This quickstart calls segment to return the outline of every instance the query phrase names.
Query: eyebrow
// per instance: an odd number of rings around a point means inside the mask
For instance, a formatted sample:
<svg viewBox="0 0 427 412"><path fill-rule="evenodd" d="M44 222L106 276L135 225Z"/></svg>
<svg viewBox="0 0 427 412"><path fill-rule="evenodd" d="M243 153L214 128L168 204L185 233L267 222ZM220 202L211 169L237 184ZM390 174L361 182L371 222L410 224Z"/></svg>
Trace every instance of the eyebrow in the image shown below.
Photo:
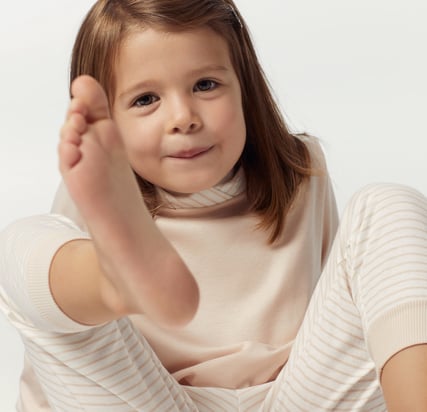
<svg viewBox="0 0 427 412"><path fill-rule="evenodd" d="M191 71L189 73L190 75L195 76L200 75L206 72L226 72L230 70L226 67L221 65L211 64L212 65L207 65ZM135 84L128 88L117 97L120 99L122 99L128 95L132 95L138 90L142 88L150 88L156 82L149 80L145 81L142 81Z"/></svg>
<svg viewBox="0 0 427 412"><path fill-rule="evenodd" d="M208 65L201 67L201 68L190 71L190 74L195 75L203 73L207 71L226 71L230 70L226 67L225 66L212 64L213 65Z"/></svg>

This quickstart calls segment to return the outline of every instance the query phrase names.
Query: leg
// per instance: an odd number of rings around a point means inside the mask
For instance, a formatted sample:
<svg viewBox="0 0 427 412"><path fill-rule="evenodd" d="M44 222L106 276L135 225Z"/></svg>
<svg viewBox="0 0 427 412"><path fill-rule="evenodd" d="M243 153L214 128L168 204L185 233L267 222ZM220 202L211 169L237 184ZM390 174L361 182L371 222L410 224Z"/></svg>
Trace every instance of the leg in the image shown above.
<svg viewBox="0 0 427 412"><path fill-rule="evenodd" d="M272 385L269 381L268 383L256 386L239 389L233 389L209 387L192 387L188 386L184 387L188 394L197 406L199 412L258 412L268 392Z"/></svg>
<svg viewBox="0 0 427 412"><path fill-rule="evenodd" d="M195 281L185 264L172 246L164 237L154 223L145 205L132 170L129 164L124 146L114 121L110 118L107 99L100 85L87 75L75 80L72 86L73 98L61 136L59 147L60 170L67 187L90 231L92 243L68 245L58 254L51 273L52 290L56 300L67 315L82 323L95 324L132 313L145 313L160 323L175 326L185 324L193 317L198 305L198 289ZM88 302L88 308L82 308L82 302ZM91 319L92 312L98 314ZM82 300L82 291L86 294Z"/></svg>
<svg viewBox="0 0 427 412"><path fill-rule="evenodd" d="M35 372L53 411L72 411L135 412L144 412L173 411L178 412L197 411L196 407L182 388L164 368L144 338L141 337L127 318L79 333L62 335L32 330L26 326L20 329L27 353Z"/></svg>
<svg viewBox="0 0 427 412"><path fill-rule="evenodd" d="M19 328L27 337L23 339L34 370L53 410L66 412L71 411L138 412L257 412L272 383L238 390L219 388L203 388L180 386L164 368L146 341L136 332L128 318L115 322L77 334L62 335L32 331L28 328ZM21 411L31 411L34 405L21 404Z"/></svg>
<svg viewBox="0 0 427 412"><path fill-rule="evenodd" d="M420 336L415 318L420 326L427 322L427 203L424 196L408 188L391 185L372 185L357 194L347 208L327 264L314 293L288 362L279 376L265 402L263 411L385 411L386 407L379 379L382 367L389 357L408 345L427 342L427 336Z"/></svg>
<svg viewBox="0 0 427 412"><path fill-rule="evenodd" d="M0 294L0 303L21 335L30 361L53 410L58 411L197 411L192 401L164 368L145 340L126 317L93 327L81 325L81 319L70 329L52 315L53 302L51 290L57 303L64 308L58 288L72 296L70 300L78 306L98 298L99 290L88 297L88 288L82 287L87 278L96 275L96 265L87 265L85 259L71 259L69 263L75 268L77 262L84 263L71 273L67 264L56 272L51 270L63 248L79 242L81 233L64 219L53 216L35 218L39 224L30 229L24 224L22 231L10 230L3 244L5 252L0 261L1 271L9 276L8 296ZM74 86L75 95L59 147L61 171L68 187L88 224L94 241L82 240L84 244L94 243L97 260L115 291L133 310L150 313L150 302L164 297L148 287L150 281L145 272L134 269L139 266L138 258L147 243L156 243L156 237L148 236L154 224L146 211L113 122L107 118L108 109L103 95L92 81L84 79ZM178 290L172 279L169 286L175 295ZM150 227L143 231L139 223L145 220ZM145 243L136 238L142 234L151 240ZM71 232L73 241L62 242ZM38 248L50 250L45 253L34 253ZM31 308L48 310L33 314ZM72 323L68 315L66 323ZM142 302L140 307L135 301Z"/></svg>

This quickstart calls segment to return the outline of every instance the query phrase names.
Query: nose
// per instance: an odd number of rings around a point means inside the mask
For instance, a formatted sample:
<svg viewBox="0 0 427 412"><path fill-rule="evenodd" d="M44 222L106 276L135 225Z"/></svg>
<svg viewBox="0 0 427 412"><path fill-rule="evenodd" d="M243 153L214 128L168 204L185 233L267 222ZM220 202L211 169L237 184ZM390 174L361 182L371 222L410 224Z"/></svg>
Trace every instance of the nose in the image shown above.
<svg viewBox="0 0 427 412"><path fill-rule="evenodd" d="M195 102L192 101L191 97L183 97L179 96L171 100L170 105L170 111L168 123L168 132L171 134L176 134L180 133L184 134L193 133L197 131L201 128L202 124L201 118L198 113Z"/></svg>

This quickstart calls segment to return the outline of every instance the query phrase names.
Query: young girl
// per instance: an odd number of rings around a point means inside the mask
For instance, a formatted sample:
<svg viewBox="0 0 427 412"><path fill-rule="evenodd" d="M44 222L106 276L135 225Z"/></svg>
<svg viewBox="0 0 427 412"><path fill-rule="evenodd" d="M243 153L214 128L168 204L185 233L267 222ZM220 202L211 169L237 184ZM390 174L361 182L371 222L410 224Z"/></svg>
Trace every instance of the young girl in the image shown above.
<svg viewBox="0 0 427 412"><path fill-rule="evenodd" d="M60 168L65 184L59 191L51 215L29 217L13 223L1 234L1 307L21 334L26 350L18 411L311 411L315 410L374 411L427 410L427 203L425 197L412 189L394 185L371 185L355 195L346 210L332 247L337 225L335 202L320 147L314 138L289 134L261 71L245 24L231 0L98 0L84 21L74 46L71 76L72 98L59 145Z"/></svg>

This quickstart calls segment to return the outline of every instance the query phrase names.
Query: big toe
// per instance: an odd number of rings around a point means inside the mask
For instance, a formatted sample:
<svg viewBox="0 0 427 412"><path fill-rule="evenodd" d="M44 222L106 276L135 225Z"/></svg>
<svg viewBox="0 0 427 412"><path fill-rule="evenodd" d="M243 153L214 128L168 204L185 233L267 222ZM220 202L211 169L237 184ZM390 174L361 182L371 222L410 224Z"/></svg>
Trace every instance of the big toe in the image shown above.
<svg viewBox="0 0 427 412"><path fill-rule="evenodd" d="M71 89L72 96L80 99L86 103L88 109L87 120L90 123L105 119L110 118L110 114L108 102L106 94L101 85L92 77L88 75L83 75L78 77L72 82Z"/></svg>

